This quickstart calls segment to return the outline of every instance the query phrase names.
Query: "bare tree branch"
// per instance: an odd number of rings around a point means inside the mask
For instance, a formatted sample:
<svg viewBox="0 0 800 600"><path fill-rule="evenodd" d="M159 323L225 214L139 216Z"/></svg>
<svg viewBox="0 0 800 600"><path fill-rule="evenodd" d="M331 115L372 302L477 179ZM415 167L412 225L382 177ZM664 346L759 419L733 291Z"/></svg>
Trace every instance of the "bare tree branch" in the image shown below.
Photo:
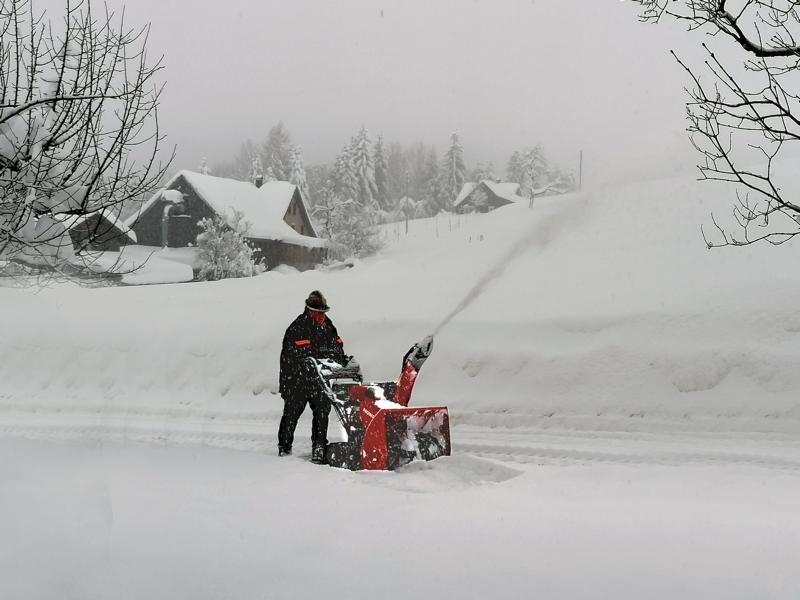
<svg viewBox="0 0 800 600"><path fill-rule="evenodd" d="M633 0L642 6L641 20L656 23L666 17L688 23L689 30L702 30L711 35L729 39L745 53L739 65L727 66L707 44L702 45L707 57L700 71L673 54L692 82L687 105L688 130L693 144L703 158L699 167L702 179L738 184L740 190L731 214L738 230L735 235L712 215L714 238L709 238L704 228L700 229L708 247L745 245L764 241L777 245L784 243L800 233L800 200L786 195L777 181L775 163L787 146L800 140L800 96L792 91L800 87L800 0Z"/></svg>
<svg viewBox="0 0 800 600"><path fill-rule="evenodd" d="M80 248L67 248L68 237L58 215L88 215L100 210L119 212L124 204L149 192L158 185L172 157L162 164L158 159L163 138L158 121L158 106L162 88L156 81L163 67L162 59L150 61L147 54L149 27L129 28L123 12L118 18L105 7L99 16L93 10L91 0L65 0L60 20L54 21L34 12L33 0L0 0L0 213L0 260L5 266L16 261L58 272L90 267L85 250L93 245L93 239ZM89 238L97 238L108 232L92 230Z"/></svg>

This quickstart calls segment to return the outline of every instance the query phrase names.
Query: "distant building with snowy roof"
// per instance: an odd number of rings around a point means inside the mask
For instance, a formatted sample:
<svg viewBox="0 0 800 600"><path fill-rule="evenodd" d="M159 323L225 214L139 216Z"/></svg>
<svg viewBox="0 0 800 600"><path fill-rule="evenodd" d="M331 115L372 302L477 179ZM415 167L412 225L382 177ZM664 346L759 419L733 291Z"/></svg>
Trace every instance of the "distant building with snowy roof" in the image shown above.
<svg viewBox="0 0 800 600"><path fill-rule="evenodd" d="M119 219L112 208L106 208L89 213L75 215L69 214L58 214L53 217L62 223L69 234L75 251L80 252L85 250L102 251L118 251L125 245L138 243L135 232Z"/></svg>
<svg viewBox="0 0 800 600"><path fill-rule="evenodd" d="M240 211L250 226L248 240L257 249L269 269L284 263L299 269L312 268L326 257L327 241L319 238L310 219L306 203L299 186L283 181L268 181L260 185L182 170L169 180L164 187L144 204L138 214L131 216L126 222L134 231L140 244L161 247L185 247L194 245L201 230L199 223L202 219L220 216L231 217L234 211Z"/></svg>
<svg viewBox="0 0 800 600"><path fill-rule="evenodd" d="M465 183L454 204L454 209L457 213L478 212L488 212L505 205L517 202L527 202L519 193L520 185L516 183L500 182L488 180L477 182L469 182Z"/></svg>

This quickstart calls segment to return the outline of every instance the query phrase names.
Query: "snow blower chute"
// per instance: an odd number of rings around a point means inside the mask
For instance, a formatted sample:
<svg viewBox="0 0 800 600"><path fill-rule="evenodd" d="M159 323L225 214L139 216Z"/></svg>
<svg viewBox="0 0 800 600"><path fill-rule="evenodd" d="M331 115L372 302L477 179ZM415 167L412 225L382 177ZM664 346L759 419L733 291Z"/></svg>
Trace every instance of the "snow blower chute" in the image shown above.
<svg viewBox="0 0 800 600"><path fill-rule="evenodd" d="M411 348L404 357L400 379L391 382L363 383L359 365L342 365L329 360L309 359L315 367L326 393L342 427L344 441L333 441L328 444L326 462L332 466L354 470L392 470L415 460L432 460L451 453L448 411L446 407L408 407L415 381L421 367L432 351L433 338L429 336Z"/></svg>

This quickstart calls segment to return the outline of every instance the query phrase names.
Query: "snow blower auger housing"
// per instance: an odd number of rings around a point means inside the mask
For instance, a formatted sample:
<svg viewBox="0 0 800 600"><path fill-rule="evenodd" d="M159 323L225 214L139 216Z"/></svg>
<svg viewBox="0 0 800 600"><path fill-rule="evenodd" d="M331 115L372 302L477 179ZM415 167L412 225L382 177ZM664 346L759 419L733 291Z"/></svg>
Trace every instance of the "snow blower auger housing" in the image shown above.
<svg viewBox="0 0 800 600"><path fill-rule="evenodd" d="M404 357L400 379L390 382L363 383L359 366L354 363L343 365L327 360L310 359L342 427L344 441L334 441L328 444L325 461L331 466L353 470L393 470L415 460L433 460L441 456L450 455L451 450L448 412L446 407L408 407L415 381L421 367L432 351L433 339L429 336L411 348Z"/></svg>

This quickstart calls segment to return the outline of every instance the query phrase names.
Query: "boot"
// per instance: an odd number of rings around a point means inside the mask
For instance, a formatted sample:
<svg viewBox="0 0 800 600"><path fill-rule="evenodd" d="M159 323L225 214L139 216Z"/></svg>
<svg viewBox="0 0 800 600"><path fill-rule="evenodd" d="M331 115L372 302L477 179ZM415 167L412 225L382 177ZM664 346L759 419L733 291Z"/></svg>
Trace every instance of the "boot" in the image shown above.
<svg viewBox="0 0 800 600"><path fill-rule="evenodd" d="M325 453L326 449L325 445L319 444L314 444L312 449L312 453L311 462L315 464L326 464L325 459Z"/></svg>

